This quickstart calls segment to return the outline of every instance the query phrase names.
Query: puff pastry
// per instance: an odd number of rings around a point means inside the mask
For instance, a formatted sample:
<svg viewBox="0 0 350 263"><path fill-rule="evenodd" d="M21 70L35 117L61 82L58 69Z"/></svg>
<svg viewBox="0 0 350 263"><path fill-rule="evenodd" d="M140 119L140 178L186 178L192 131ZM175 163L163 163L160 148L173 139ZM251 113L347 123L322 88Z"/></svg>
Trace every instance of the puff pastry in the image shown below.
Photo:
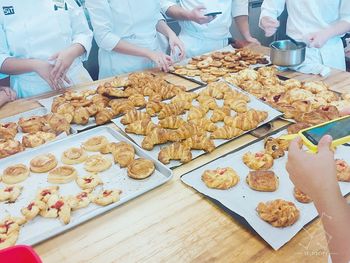
<svg viewBox="0 0 350 263"><path fill-rule="evenodd" d="M151 150L153 149L155 145L162 144L167 142L169 137L168 134L168 133L165 129L161 128L155 128L144 138L141 145L143 149L147 150Z"/></svg>
<svg viewBox="0 0 350 263"><path fill-rule="evenodd" d="M113 120L114 114L113 110L108 108L104 108L104 109L99 110L95 116L95 121L97 125L102 125L111 121L112 118Z"/></svg>
<svg viewBox="0 0 350 263"><path fill-rule="evenodd" d="M294 189L293 193L296 200L302 203L311 203L312 201L312 199L307 195L297 188L294 188Z"/></svg>
<svg viewBox="0 0 350 263"><path fill-rule="evenodd" d="M57 195L59 190L59 186L51 186L41 189L38 190L36 196L36 200L43 201L41 202L47 203L51 195Z"/></svg>
<svg viewBox="0 0 350 263"><path fill-rule="evenodd" d="M215 124L210 120L206 118L203 118L199 119L195 119L190 122L192 123L204 130L209 132L213 132L218 129L218 126Z"/></svg>
<svg viewBox="0 0 350 263"><path fill-rule="evenodd" d="M14 203L21 194L23 186L14 185L12 186L7 186L3 188L0 189L0 202L5 202L5 201L9 203Z"/></svg>
<svg viewBox="0 0 350 263"><path fill-rule="evenodd" d="M265 171L262 170L258 171L250 171L247 177L246 176L246 181L249 187L254 190L256 191L267 192L273 192L277 190L279 183L279 182L278 178L273 171Z"/></svg>
<svg viewBox="0 0 350 263"><path fill-rule="evenodd" d="M203 150L206 152L210 152L214 151L215 147L214 141L204 135L195 135L183 141L183 145L184 145L190 149L199 150Z"/></svg>
<svg viewBox="0 0 350 263"><path fill-rule="evenodd" d="M159 121L159 125L163 128L172 129L177 129L181 127L181 126L185 124L185 121L181 118L177 116L169 116Z"/></svg>
<svg viewBox="0 0 350 263"><path fill-rule="evenodd" d="M65 165L67 166L61 166L57 167L49 172L48 177L48 182L54 184L63 184L68 183L74 180L77 176L77 172L75 168L71 166Z"/></svg>
<svg viewBox="0 0 350 263"><path fill-rule="evenodd" d="M163 106L161 110L158 115L158 119L160 120L170 116L179 115L183 114L185 110L185 107L186 103L172 103L170 104L163 104Z"/></svg>
<svg viewBox="0 0 350 263"><path fill-rule="evenodd" d="M189 147L187 147L182 144L178 142L177 142L162 148L159 153L158 156L159 161L160 161L164 164L169 164L171 159L172 160L178 160L182 163L187 163L192 160L192 154Z"/></svg>
<svg viewBox="0 0 350 263"><path fill-rule="evenodd" d="M57 166L57 162L56 158L53 154L49 153L47 154L43 154L38 156L34 158L30 161L30 169L32 172L39 173L45 173L51 170Z"/></svg>
<svg viewBox="0 0 350 263"><path fill-rule="evenodd" d="M155 124L149 119L145 119L141 120L138 120L132 123L131 123L125 127L125 132L140 135L148 135L154 129L159 126Z"/></svg>
<svg viewBox="0 0 350 263"><path fill-rule="evenodd" d="M14 139L16 135L18 132L18 127L16 123L10 122L8 123L0 124L0 139L8 140L9 139Z"/></svg>
<svg viewBox="0 0 350 263"><path fill-rule="evenodd" d="M97 136L90 138L82 144L82 148L86 150L86 151L99 152L101 148L105 146L108 142L107 138L104 136Z"/></svg>
<svg viewBox="0 0 350 263"><path fill-rule="evenodd" d="M350 166L343 160L338 159L335 161L336 163L337 177L338 181L345 182L350 182Z"/></svg>
<svg viewBox="0 0 350 263"><path fill-rule="evenodd" d="M108 159L104 158L103 155L99 154L95 154L88 157L84 164L84 169L89 172L101 172L106 170L110 168L112 164L112 162Z"/></svg>
<svg viewBox="0 0 350 263"><path fill-rule="evenodd" d="M211 139L227 139L225 140L231 139L240 135L243 134L243 130L225 125L225 126L219 128L213 132L210 136Z"/></svg>
<svg viewBox="0 0 350 263"><path fill-rule="evenodd" d="M207 187L217 189L225 190L230 188L234 186L238 183L240 179L236 172L231 168L229 167L225 167L227 168L218 168L215 170L207 170L203 172L202 179L204 183L205 183Z"/></svg>
<svg viewBox="0 0 350 263"><path fill-rule="evenodd" d="M138 120L142 120L146 119L150 120L151 119L150 115L147 114L149 113L139 111L134 109L134 110L129 111L122 117L121 122L124 125L126 125L134 122Z"/></svg>
<svg viewBox="0 0 350 263"><path fill-rule="evenodd" d="M3 172L2 177L2 181L6 184L16 184L26 180L28 177L30 173L30 172L27 166L22 164L16 164L6 168Z"/></svg>
<svg viewBox="0 0 350 263"><path fill-rule="evenodd" d="M0 159L3 158L10 156L23 151L25 150L24 146L18 141L14 140L0 140Z"/></svg>
<svg viewBox="0 0 350 263"><path fill-rule="evenodd" d="M150 176L154 173L155 169L155 166L153 162L149 160L143 158L139 158L137 159L136 159L129 164L127 171L127 173L130 178L137 179L144 179Z"/></svg>
<svg viewBox="0 0 350 263"><path fill-rule="evenodd" d="M110 146L110 150L114 158L115 163L118 163L122 168L127 166L134 160L135 156L135 150L133 146L132 145L125 142L119 142L117 143L111 143Z"/></svg>
<svg viewBox="0 0 350 263"><path fill-rule="evenodd" d="M56 218L58 217L63 224L67 224L70 222L71 218L71 208L68 203L65 199L54 194L50 196L48 200L44 209L40 211L40 215L43 217L48 218Z"/></svg>
<svg viewBox="0 0 350 263"><path fill-rule="evenodd" d="M67 200L69 205L73 211L76 210L87 207L91 202L92 197L89 191L84 191L74 196L69 196Z"/></svg>
<svg viewBox="0 0 350 263"><path fill-rule="evenodd" d="M226 116L230 116L231 114L231 110L229 106L222 106L224 107L214 109L214 110L210 119L212 122L216 122L223 121Z"/></svg>
<svg viewBox="0 0 350 263"><path fill-rule="evenodd" d="M26 118L20 118L18 122L18 124L21 128L22 132L27 133L35 133L42 130L45 125L45 121L43 117L41 116L32 116L34 117Z"/></svg>
<svg viewBox="0 0 350 263"><path fill-rule="evenodd" d="M62 163L69 165L83 163L87 158L88 157L85 151L81 148L80 148L73 147L66 150L62 153L61 159Z"/></svg>
<svg viewBox="0 0 350 263"><path fill-rule="evenodd" d="M44 132L40 131L34 134L27 134L22 137L22 143L24 147L30 148L34 148L53 140L56 138L56 134L54 133L48 132Z"/></svg>
<svg viewBox="0 0 350 263"><path fill-rule="evenodd" d="M120 195L122 192L121 190L117 189L113 189L109 190L104 190L100 192L97 196L93 198L93 202L98 205L102 206L106 206L113 203L118 202L120 199Z"/></svg>
<svg viewBox="0 0 350 263"><path fill-rule="evenodd" d="M26 218L27 221L34 219L37 215L38 216L41 210L45 209L46 205L45 202L39 200L35 200L31 202L27 205L28 206L22 208L21 211L22 215Z"/></svg>
<svg viewBox="0 0 350 263"><path fill-rule="evenodd" d="M168 132L167 135L169 141L174 141L174 142L183 140L191 137L197 135L206 135L206 131L204 130L200 127L191 122L187 123L186 123L178 129L174 131Z"/></svg>
<svg viewBox="0 0 350 263"><path fill-rule="evenodd" d="M77 177L76 180L77 185L82 189L91 191L95 189L98 185L103 185L103 183L100 177L97 173L92 174L81 177Z"/></svg>
<svg viewBox="0 0 350 263"><path fill-rule="evenodd" d="M22 225L26 222L25 218L6 216L8 217L6 217L0 221L0 249L2 249L15 245L19 235L21 225Z"/></svg>
<svg viewBox="0 0 350 263"><path fill-rule="evenodd" d="M254 153L248 152L243 155L243 160L244 164L248 166L250 169L255 170L266 170L270 169L273 165L274 161L273 157L269 154L262 152Z"/></svg>

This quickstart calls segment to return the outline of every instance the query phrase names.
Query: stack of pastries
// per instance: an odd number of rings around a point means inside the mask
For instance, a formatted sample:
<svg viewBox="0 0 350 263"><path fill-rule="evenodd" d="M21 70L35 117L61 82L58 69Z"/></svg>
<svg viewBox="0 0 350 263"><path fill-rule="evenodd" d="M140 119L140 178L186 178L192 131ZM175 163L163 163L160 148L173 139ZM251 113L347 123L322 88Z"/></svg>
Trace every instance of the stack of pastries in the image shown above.
<svg viewBox="0 0 350 263"><path fill-rule="evenodd" d="M241 71L235 75L225 77L225 80L241 88L274 107L284 113L284 117L290 119L314 125L334 119L339 117L339 111L350 106L350 97L345 94L341 99L337 94L330 90L328 86L323 82L319 81L307 82L302 82L296 79L280 80L277 75L277 71L275 67L264 67L257 70L247 69Z"/></svg>
<svg viewBox="0 0 350 263"><path fill-rule="evenodd" d="M254 52L248 49L237 49L232 51L224 51L222 52L218 51L207 55L197 56L192 58L187 65L175 65L172 71L176 74L184 76L191 77L199 76L202 81L206 83L215 82L221 77L225 76L229 73L235 73L247 68L251 65L258 64L269 64L268 60L262 55Z"/></svg>
<svg viewBox="0 0 350 263"><path fill-rule="evenodd" d="M233 89L225 82L210 83L210 84L199 92L182 92L173 97L169 103L162 102L156 105L147 105L145 110L139 110L133 109L129 111L121 118L121 122L125 127L125 132L144 136L141 146L147 150L153 150L155 145L169 143L160 150L158 158L162 163L167 164L172 160L178 160L183 163L189 162L192 158L191 150L202 150L206 152L212 152L215 148L214 139L230 140L242 134L246 131L254 129L268 117L268 113L264 111L260 111L249 108L248 104L250 100L248 96Z"/></svg>

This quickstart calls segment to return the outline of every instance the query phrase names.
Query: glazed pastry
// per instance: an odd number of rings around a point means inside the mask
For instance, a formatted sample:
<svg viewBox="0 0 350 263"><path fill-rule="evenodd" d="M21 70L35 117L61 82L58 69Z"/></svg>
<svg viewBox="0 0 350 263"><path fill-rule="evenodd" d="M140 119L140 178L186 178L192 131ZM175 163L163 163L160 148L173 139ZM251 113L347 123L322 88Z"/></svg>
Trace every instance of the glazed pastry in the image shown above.
<svg viewBox="0 0 350 263"><path fill-rule="evenodd" d="M288 127L287 130L288 134L296 134L300 131L302 130L310 127L310 125L306 123L300 122L293 124Z"/></svg>
<svg viewBox="0 0 350 263"><path fill-rule="evenodd" d="M122 168L127 166L134 160L135 156L135 150L133 146L132 145L125 142L119 142L117 143L112 143L112 145L111 152L114 158L115 163L118 163Z"/></svg>
<svg viewBox="0 0 350 263"><path fill-rule="evenodd" d="M49 172L48 177L48 182L54 184L63 184L68 183L74 180L77 176L77 172L75 168L71 166L59 166Z"/></svg>
<svg viewBox="0 0 350 263"><path fill-rule="evenodd" d="M183 142L183 146L184 145L190 149L198 150L202 150L206 152L210 152L214 151L215 147L213 140L212 140L206 136L199 135L195 135L187 139Z"/></svg>
<svg viewBox="0 0 350 263"><path fill-rule="evenodd" d="M42 130L45 124L45 121L43 117L39 116L32 116L34 117L26 118L20 118L18 122L19 127L20 126L23 133L35 133Z"/></svg>
<svg viewBox="0 0 350 263"><path fill-rule="evenodd" d="M10 122L8 123L0 124L0 139L8 140L10 139L14 139L16 135L18 132L18 127L16 123Z"/></svg>
<svg viewBox="0 0 350 263"><path fill-rule="evenodd" d="M57 166L57 162L56 158L53 154L49 153L47 154L43 154L36 157L30 161L30 169L32 172L39 173L45 173L51 170Z"/></svg>
<svg viewBox="0 0 350 263"><path fill-rule="evenodd" d="M21 194L23 186L14 185L12 186L6 186L5 188L1 188L0 191L0 202L5 202L5 201L9 203L14 203Z"/></svg>
<svg viewBox="0 0 350 263"><path fill-rule="evenodd" d="M36 200L43 201L41 202L47 203L51 195L56 195L58 194L59 186L51 186L41 189L39 189L36 195Z"/></svg>
<svg viewBox="0 0 350 263"><path fill-rule="evenodd" d="M343 160L338 159L335 161L336 163L337 177L338 181L343 182L350 182L350 166Z"/></svg>
<svg viewBox="0 0 350 263"><path fill-rule="evenodd" d="M158 127L157 125L153 123L150 119L144 119L142 120L138 120L132 123L131 123L125 127L125 132L127 133L131 133L139 135L148 135L154 129Z"/></svg>
<svg viewBox="0 0 350 263"><path fill-rule="evenodd" d="M102 172L110 168L112 164L112 162L108 159L104 158L103 155L97 154L93 155L92 155L87 158L84 164L84 169L89 172Z"/></svg>
<svg viewBox="0 0 350 263"><path fill-rule="evenodd" d="M315 94L319 93L323 91L328 91L328 87L324 82L320 81L315 81L311 82L305 82L302 87L302 88L311 92Z"/></svg>
<svg viewBox="0 0 350 263"><path fill-rule="evenodd" d="M90 114L88 110L84 107L78 107L76 108L75 109L73 119L73 123L81 125L85 125L88 124L90 116Z"/></svg>
<svg viewBox="0 0 350 263"><path fill-rule="evenodd" d="M254 190L256 191L267 192L272 192L276 191L279 185L279 181L278 178L273 171L265 171L262 170L258 171L250 171L247 177L246 176L246 181L249 187Z"/></svg>
<svg viewBox="0 0 350 263"><path fill-rule="evenodd" d="M70 124L65 117L58 114L49 114L45 116L45 119L47 123L47 127L46 125L45 130L47 132L51 132L56 134L60 134L64 132L67 134L70 134Z"/></svg>
<svg viewBox="0 0 350 263"><path fill-rule="evenodd" d="M203 118L201 119L197 119L191 120L191 124L192 123L204 130L209 132L213 132L219 128L212 122L208 119L207 118Z"/></svg>
<svg viewBox="0 0 350 263"><path fill-rule="evenodd" d="M331 120L335 119L340 117L340 114L338 110L335 106L327 105L329 106L322 106L316 109L316 113L317 112L323 115L326 119Z"/></svg>
<svg viewBox="0 0 350 263"><path fill-rule="evenodd" d="M84 162L87 158L88 157L85 151L81 148L77 148L73 147L66 150L62 153L61 162L68 165L77 164Z"/></svg>
<svg viewBox="0 0 350 263"><path fill-rule="evenodd" d="M167 142L168 140L168 134L166 130L162 128L155 128L144 138L141 145L143 149L148 150L152 150L154 147L154 145L162 144Z"/></svg>
<svg viewBox="0 0 350 263"><path fill-rule="evenodd" d="M269 154L262 152L254 153L248 152L243 155L243 161L250 169L255 170L266 170L270 169L273 165L274 162L272 156Z"/></svg>
<svg viewBox="0 0 350 263"><path fill-rule="evenodd" d="M93 174L92 174L81 177L77 177L76 180L77 185L82 189L85 190L92 191L99 185L103 185L103 183L100 177L97 173Z"/></svg>
<svg viewBox="0 0 350 263"><path fill-rule="evenodd" d="M0 159L3 158L13 155L20 152L24 151L25 149L22 144L18 141L12 140L0 140Z"/></svg>
<svg viewBox="0 0 350 263"><path fill-rule="evenodd" d="M291 105L292 106L298 111L303 112L310 112L312 110L312 106L310 101L306 100L298 100L294 101Z"/></svg>
<svg viewBox="0 0 350 263"><path fill-rule="evenodd" d="M198 107L194 106L192 107L191 107L188 113L188 115L187 120L190 121L196 119L200 119L204 117L208 111L209 110L208 107L204 107L200 106Z"/></svg>
<svg viewBox="0 0 350 263"><path fill-rule="evenodd" d="M222 106L224 107L214 109L213 113L210 119L212 122L216 122L223 121L226 116L230 116L231 115L231 111L230 107L226 106Z"/></svg>
<svg viewBox="0 0 350 263"><path fill-rule="evenodd" d="M236 172L235 172L232 168L229 167L225 168L218 168L215 170L205 170L202 176L202 180L206 185L207 187L215 189L225 190L231 188L236 185L239 181L240 179Z"/></svg>
<svg viewBox="0 0 350 263"><path fill-rule="evenodd" d="M147 113L135 110L130 110L132 111L129 111L122 117L121 122L124 125L126 125L134 122L138 120L144 120L146 119L151 120L151 118Z"/></svg>
<svg viewBox="0 0 350 263"><path fill-rule="evenodd" d="M224 105L229 107L233 110L238 113L243 113L248 111L247 103L246 101L241 99L229 98L224 101Z"/></svg>
<svg viewBox="0 0 350 263"><path fill-rule="evenodd" d="M181 118L177 116L169 116L159 121L159 125L163 128L170 129L177 129L181 127L181 126L185 124L185 121Z"/></svg>
<svg viewBox="0 0 350 263"><path fill-rule="evenodd" d="M294 203L280 199L275 200L264 203L259 203L256 209L260 218L275 227L286 227L292 225L299 219L300 213L298 209Z"/></svg>
<svg viewBox="0 0 350 263"><path fill-rule="evenodd" d="M114 113L112 109L106 108L105 109L99 110L95 116L95 121L97 125L102 125L109 122L113 119L114 115Z"/></svg>
<svg viewBox="0 0 350 263"><path fill-rule="evenodd" d="M281 140L273 138L274 137L269 137L264 140L264 144L265 152L273 157L273 159L277 159L283 157L285 154L285 146L280 144L280 142Z"/></svg>
<svg viewBox="0 0 350 263"><path fill-rule="evenodd" d="M169 104L164 104L161 110L158 115L158 119L160 120L170 116L175 116L183 114L185 109L185 104L183 103L173 103Z"/></svg>
<svg viewBox="0 0 350 263"><path fill-rule="evenodd" d="M25 217L27 221L34 219L38 214L39 216L40 211L45 209L46 204L43 201L35 200L31 202L27 205L28 206L22 208L21 211L22 215Z"/></svg>
<svg viewBox="0 0 350 263"><path fill-rule="evenodd" d="M118 202L120 199L120 194L123 192L120 190L116 189L113 189L109 190L104 190L99 193L96 197L94 197L92 201L96 204L102 206L106 206L110 204Z"/></svg>
<svg viewBox="0 0 350 263"><path fill-rule="evenodd" d="M192 160L192 154L189 148L178 142L177 142L162 148L159 153L158 156L158 160L162 162L164 164L169 164L171 159L172 160L178 160L182 163L187 163Z"/></svg>
<svg viewBox="0 0 350 263"><path fill-rule="evenodd" d="M312 199L307 195L300 190L295 187L293 193L296 200L302 203L311 203L312 201Z"/></svg>
<svg viewBox="0 0 350 263"><path fill-rule="evenodd" d="M219 107L218 106L215 99L214 98L210 96L201 95L196 98L197 102L198 101L202 108L208 108L212 110L213 110Z"/></svg>
<svg viewBox="0 0 350 263"><path fill-rule="evenodd" d="M225 125L225 126L219 128L211 134L210 138L213 139L224 139L228 140L243 134L243 130Z"/></svg>
<svg viewBox="0 0 350 263"><path fill-rule="evenodd" d="M155 166L153 162L149 160L142 158L138 158L129 164L127 171L127 173L130 178L137 179L143 179L147 178L153 174L155 170Z"/></svg>
<svg viewBox="0 0 350 263"><path fill-rule="evenodd" d="M26 222L25 218L23 218L7 216L8 217L6 217L0 221L0 249L3 249L15 245L19 235L21 225L22 225Z"/></svg>
<svg viewBox="0 0 350 263"><path fill-rule="evenodd" d="M16 184L26 180L28 177L30 173L28 167L22 164L18 164L7 167L3 172L2 177L1 177L3 182L6 184Z"/></svg>
<svg viewBox="0 0 350 263"><path fill-rule="evenodd" d="M22 143L24 147L30 148L34 148L53 140L56 138L56 134L54 133L48 132L44 132L40 131L34 134L27 134L22 137Z"/></svg>
<svg viewBox="0 0 350 263"><path fill-rule="evenodd" d="M56 218L58 217L63 224L67 224L70 222L71 216L71 208L68 203L65 199L54 194L50 196L48 200L44 209L40 211L40 215L43 217L48 218Z"/></svg>
<svg viewBox="0 0 350 263"><path fill-rule="evenodd" d="M106 137L104 136L96 136L90 138L82 144L82 148L86 150L87 151L98 152L103 147L107 144L108 144L108 141Z"/></svg>
<svg viewBox="0 0 350 263"><path fill-rule="evenodd" d="M76 210L87 207L91 202L92 196L91 198L91 194L87 191L84 191L74 196L69 196L67 200L69 205L73 211Z"/></svg>

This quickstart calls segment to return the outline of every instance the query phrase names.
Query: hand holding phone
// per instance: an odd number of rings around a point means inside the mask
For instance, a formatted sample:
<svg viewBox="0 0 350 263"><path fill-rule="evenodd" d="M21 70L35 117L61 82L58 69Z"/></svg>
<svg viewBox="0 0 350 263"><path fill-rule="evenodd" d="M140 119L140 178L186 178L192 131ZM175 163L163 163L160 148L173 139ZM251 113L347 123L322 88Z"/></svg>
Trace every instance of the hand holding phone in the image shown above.
<svg viewBox="0 0 350 263"><path fill-rule="evenodd" d="M212 12L204 14L204 16L213 16L214 17L218 15L222 14L222 12Z"/></svg>

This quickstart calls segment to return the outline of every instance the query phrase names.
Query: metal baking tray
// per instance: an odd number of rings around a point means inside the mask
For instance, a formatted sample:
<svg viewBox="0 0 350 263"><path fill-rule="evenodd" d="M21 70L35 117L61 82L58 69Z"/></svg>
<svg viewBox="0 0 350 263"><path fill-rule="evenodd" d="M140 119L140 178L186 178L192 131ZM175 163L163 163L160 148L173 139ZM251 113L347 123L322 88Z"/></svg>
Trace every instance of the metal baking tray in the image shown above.
<svg viewBox="0 0 350 263"><path fill-rule="evenodd" d="M121 199L116 203L103 207L92 204L85 208L72 212L71 222L65 226L57 219L53 219L43 218L39 216L26 224L21 229L20 234L17 244L33 245L55 236L121 205L169 181L172 177L172 171L135 144L127 139L111 128L105 126L101 126L79 134L73 135L61 140L36 149L30 152L23 152L0 161L0 171L13 164L22 163L28 165L31 159L38 155L46 153L51 153L55 155L58 161L58 165L63 165L60 161L62 152L71 147L79 147L81 143L94 136L106 136L109 141L114 142L124 141L134 146L137 157L142 157L153 161L155 165L156 169L153 175L143 180L135 180L128 177L126 169L113 164L111 168L99 174L104 184L105 189L117 188L123 191L121 195ZM25 206L34 199L37 189L52 185L47 182L47 174L31 174L27 180L18 184L24 186L23 191L16 202L12 204L0 203L0 212L1 218L8 214L15 216L21 216L20 209ZM60 184L60 193L62 196L73 195L82 191L74 181L67 184ZM74 165L78 172L78 176L88 174L83 168L83 164ZM95 191L99 192L103 186L98 186ZM106 158L112 159L112 155L105 155ZM88 151L88 155L96 154ZM0 187L5 186L0 181Z"/></svg>

